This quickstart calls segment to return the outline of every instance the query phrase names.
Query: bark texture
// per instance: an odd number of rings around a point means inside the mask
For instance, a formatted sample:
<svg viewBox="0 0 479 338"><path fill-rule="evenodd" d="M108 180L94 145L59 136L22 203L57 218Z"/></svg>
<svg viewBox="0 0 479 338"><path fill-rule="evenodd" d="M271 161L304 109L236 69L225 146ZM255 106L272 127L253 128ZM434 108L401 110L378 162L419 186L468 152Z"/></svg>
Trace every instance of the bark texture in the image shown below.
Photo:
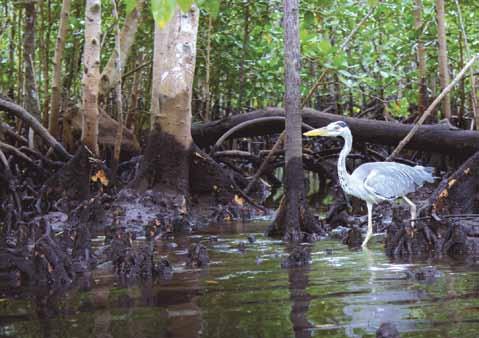
<svg viewBox="0 0 479 338"><path fill-rule="evenodd" d="M136 0L136 8L126 17L120 36L120 61L122 65L125 65L135 40L135 36L142 19L142 11L146 0ZM103 96L110 90L114 88L116 84L120 81L124 69L119 70L116 66L116 58L115 53L113 53L101 74L100 95Z"/></svg>
<svg viewBox="0 0 479 338"><path fill-rule="evenodd" d="M70 11L71 0L63 0L61 13L60 14L60 20L55 49L54 59L53 64L54 64L52 89L51 104L51 109L49 119L49 131L52 135L54 137L58 139L60 136L59 115L61 102L62 86L62 65L66 36L68 30L68 26Z"/></svg>
<svg viewBox="0 0 479 338"><path fill-rule="evenodd" d="M353 133L355 141L395 146L403 139L413 126L399 123L346 117L317 111L309 108L302 109L303 122L316 128L322 127L332 122L340 120L346 122ZM436 124L432 125L422 125L405 148L453 155L458 156L469 156L479 150L479 136L477 132L458 129L452 129L446 124ZM266 108L248 113L229 117L216 121L194 125L191 130L195 143L201 147L206 147L211 145L227 131L237 125L246 121L265 117L284 116L284 108ZM232 137L248 137L279 133L284 130L284 122L279 120L258 123L242 129L235 133Z"/></svg>
<svg viewBox="0 0 479 338"><path fill-rule="evenodd" d="M302 118L300 104L300 57L299 22L299 0L284 0L284 31L285 55L284 59L285 65L285 104L286 118L285 165L285 196L284 203L280 203L280 209L270 230L271 234L283 234L286 240L299 241L303 239L302 231L311 232L311 227L314 223L314 219L310 216L307 208L302 157Z"/></svg>
<svg viewBox="0 0 479 338"><path fill-rule="evenodd" d="M99 114L98 103L98 97L100 74L101 28L101 0L86 0L85 23L85 37L84 60L83 91L83 109L82 132L82 143L86 145L94 154L99 155L98 138L98 118Z"/></svg>
<svg viewBox="0 0 479 338"><path fill-rule="evenodd" d="M438 53L439 57L439 76L441 88L443 90L446 88L450 81L448 66L447 46L446 35L445 8L444 4L444 0L436 0L436 12L438 31L438 41L439 49ZM445 118L450 119L451 115L451 108L450 95L446 95L446 96L443 100L442 105L443 113Z"/></svg>
<svg viewBox="0 0 479 338"><path fill-rule="evenodd" d="M140 173L133 185L139 188L150 188L172 190L184 195L189 194L189 168L193 143L191 133L191 102L196 53L196 46L199 12L197 6L192 6L191 10L183 14L178 8L169 23L163 29L156 25L155 30L153 73L152 100L151 110L153 130L152 130Z"/></svg>
<svg viewBox="0 0 479 338"><path fill-rule="evenodd" d="M285 126L286 131L285 154L285 183L286 205L287 209L286 218L286 229L291 239L299 240L302 237L298 234L300 231L299 227L300 221L300 208L305 206L304 175L302 161L302 142L301 129L302 119L300 109L300 74L299 23L299 2L296 0L284 0L284 10L285 14L284 18L285 58L285 97L284 97L286 117Z"/></svg>
<svg viewBox="0 0 479 338"><path fill-rule="evenodd" d="M115 88L115 99L117 116L118 122L118 126L115 139L114 150L113 154L112 169L113 177L115 177L120 158L121 147L123 135L123 113L122 88L122 81L120 76L118 81L116 81ZM118 74L122 74L123 70L122 56L121 51L121 36L119 25L119 18L115 0L112 0L113 14L116 22L115 25L115 49L114 53L115 57L115 68Z"/></svg>
<svg viewBox="0 0 479 338"><path fill-rule="evenodd" d="M36 18L35 5L35 1L31 0L25 3L25 22L23 42L24 79L23 102L25 109L31 113L36 119L40 120L40 105L38 91L36 81L36 76L34 64L35 56L35 24ZM30 147L34 147L33 130L30 128L29 137L29 143Z"/></svg>

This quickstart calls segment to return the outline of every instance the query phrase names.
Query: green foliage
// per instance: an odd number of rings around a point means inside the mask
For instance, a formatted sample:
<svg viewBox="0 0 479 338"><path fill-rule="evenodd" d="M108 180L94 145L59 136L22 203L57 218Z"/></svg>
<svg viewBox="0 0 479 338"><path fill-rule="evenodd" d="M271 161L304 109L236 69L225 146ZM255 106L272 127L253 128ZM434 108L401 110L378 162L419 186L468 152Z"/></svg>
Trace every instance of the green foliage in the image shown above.
<svg viewBox="0 0 479 338"><path fill-rule="evenodd" d="M194 2L194 0L177 0L177 2L179 6L183 12L187 12L191 7Z"/></svg>
<svg viewBox="0 0 479 338"><path fill-rule="evenodd" d="M377 99L383 100L393 116L400 118L407 117L417 104L418 95L417 52L418 40L426 45L426 59L429 100L438 94L437 35L435 12L435 0L423 0L423 24L420 29L414 29L413 0L313 0L300 2L301 76L301 92L304 96L326 69L328 73L316 94L308 104L319 109L327 108L336 98L344 106L343 113L357 115ZM140 55L144 64L152 59L154 21L163 28L179 6L183 12L189 10L194 2L198 5L201 14L197 47L197 56L193 105L196 112L201 111L205 100L204 93L207 69L210 77L209 90L214 117L266 106L280 106L283 100L283 0L228 1L212 0L150 0L151 11L145 10L138 31L135 46L126 66L128 70L135 69ZM22 7L11 1L4 1L0 14L0 32L0 93L12 92L15 100L22 101ZM84 36L84 1L73 1L69 24L69 32L66 38L64 70L66 97L77 101L81 94L81 52ZM53 58L61 1L51 1L44 9L43 15L38 7L37 18L35 69L42 102L50 94L45 88L43 41L49 41L48 60ZM446 6L447 18L448 55L452 74L456 74L467 60L455 1L447 1ZM459 1L471 55L479 52L479 26L477 22L478 5L476 0ZM100 65L104 67L114 48L114 35L112 31L111 0L102 0L102 29L104 33ZM467 79L462 86L458 86L452 94L453 107L465 106L464 113L470 112L469 96L471 92L471 83ZM143 88L142 111L148 111L151 80L151 67L145 67L142 74ZM120 25L137 5L137 0L120 0ZM376 8L375 12L357 31L346 48L339 48L351 32L372 7ZM206 64L208 38L210 42L210 64ZM129 90L133 75L124 84L125 93ZM214 17L210 33L208 27L210 17ZM51 61L47 75L52 78L52 66ZM243 83L239 81L242 71ZM463 90L465 95L458 95Z"/></svg>
<svg viewBox="0 0 479 338"><path fill-rule="evenodd" d="M198 4L200 8L204 9L207 13L213 17L217 18L220 8L220 0L198 0Z"/></svg>
<svg viewBox="0 0 479 338"><path fill-rule="evenodd" d="M135 1L137 0L121 0L124 2L125 6L126 14L130 14L136 7L137 2Z"/></svg>
<svg viewBox="0 0 479 338"><path fill-rule="evenodd" d="M176 0L151 0L151 8L153 17L155 21L161 29L165 26L172 17L175 11L176 5Z"/></svg>
<svg viewBox="0 0 479 338"><path fill-rule="evenodd" d="M407 98L403 96L403 98L399 100L395 100L389 103L388 107L390 112L391 112L394 117L403 118L408 116L409 114L409 103Z"/></svg>

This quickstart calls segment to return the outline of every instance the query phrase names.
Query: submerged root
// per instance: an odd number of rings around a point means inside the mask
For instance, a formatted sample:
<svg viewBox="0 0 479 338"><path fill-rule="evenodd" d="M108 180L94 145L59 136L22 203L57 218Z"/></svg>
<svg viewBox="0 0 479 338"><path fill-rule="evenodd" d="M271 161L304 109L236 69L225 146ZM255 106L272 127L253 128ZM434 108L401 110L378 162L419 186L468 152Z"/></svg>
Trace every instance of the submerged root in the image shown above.
<svg viewBox="0 0 479 338"><path fill-rule="evenodd" d="M267 235L273 237L282 237L286 241L299 242L304 241L309 242L318 240L320 236L326 234L321 223L306 206L300 206L299 214L300 218L299 223L299 228L296 223L288 225L286 215L287 211L286 200L283 196L280 202L278 209L272 223L267 230Z"/></svg>

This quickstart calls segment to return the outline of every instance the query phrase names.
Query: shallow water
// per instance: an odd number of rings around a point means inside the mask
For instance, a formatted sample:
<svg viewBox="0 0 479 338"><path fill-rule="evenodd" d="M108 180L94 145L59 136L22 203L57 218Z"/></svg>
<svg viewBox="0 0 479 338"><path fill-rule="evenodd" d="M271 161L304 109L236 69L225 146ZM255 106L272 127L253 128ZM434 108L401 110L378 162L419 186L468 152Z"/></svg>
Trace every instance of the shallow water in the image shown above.
<svg viewBox="0 0 479 338"><path fill-rule="evenodd" d="M118 280L107 267L92 274L90 286L82 285L59 295L43 293L37 290L25 290L26 297L0 299L0 337L224 337L228 338L271 337L360 337L375 336L375 331L383 321L394 322L403 337L479 337L479 265L467 264L456 261L395 263L390 261L383 253L378 243L367 252L350 250L336 241L320 241L311 246L313 264L305 268L285 269L280 268L281 257L289 250L281 242L267 239L262 234L266 223L226 224L219 233L215 230L175 239L178 246L173 249L164 243L158 243L158 251L174 264L175 272L172 280L136 283L127 287L118 285ZM185 268L186 247L193 241L200 241L209 248L210 266L203 270ZM420 280L407 277L430 264L438 268L433 277ZM247 243L245 253L239 252L238 246L251 232L258 239L254 244ZM213 234L219 237L217 241L207 239Z"/></svg>

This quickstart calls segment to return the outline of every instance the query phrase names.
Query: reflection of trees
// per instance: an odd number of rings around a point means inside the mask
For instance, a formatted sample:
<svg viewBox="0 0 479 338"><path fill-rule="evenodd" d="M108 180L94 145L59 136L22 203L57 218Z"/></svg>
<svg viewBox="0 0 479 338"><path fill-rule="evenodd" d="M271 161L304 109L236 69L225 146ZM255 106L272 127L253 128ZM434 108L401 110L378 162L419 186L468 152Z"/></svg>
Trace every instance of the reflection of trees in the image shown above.
<svg viewBox="0 0 479 338"><path fill-rule="evenodd" d="M59 295L57 292L50 294L47 289L42 289L34 291L34 297L32 297L36 314L39 320L41 330L43 338L52 337L52 328L51 319L58 315L59 310L58 307L58 301Z"/></svg>
<svg viewBox="0 0 479 338"><path fill-rule="evenodd" d="M313 326L307 318L307 316L311 300L311 297L306 290L309 283L309 277L310 265L298 268L292 268L288 270L288 282L290 293L290 298L292 302L290 317L293 327L295 338L304 338L311 337L311 329Z"/></svg>

